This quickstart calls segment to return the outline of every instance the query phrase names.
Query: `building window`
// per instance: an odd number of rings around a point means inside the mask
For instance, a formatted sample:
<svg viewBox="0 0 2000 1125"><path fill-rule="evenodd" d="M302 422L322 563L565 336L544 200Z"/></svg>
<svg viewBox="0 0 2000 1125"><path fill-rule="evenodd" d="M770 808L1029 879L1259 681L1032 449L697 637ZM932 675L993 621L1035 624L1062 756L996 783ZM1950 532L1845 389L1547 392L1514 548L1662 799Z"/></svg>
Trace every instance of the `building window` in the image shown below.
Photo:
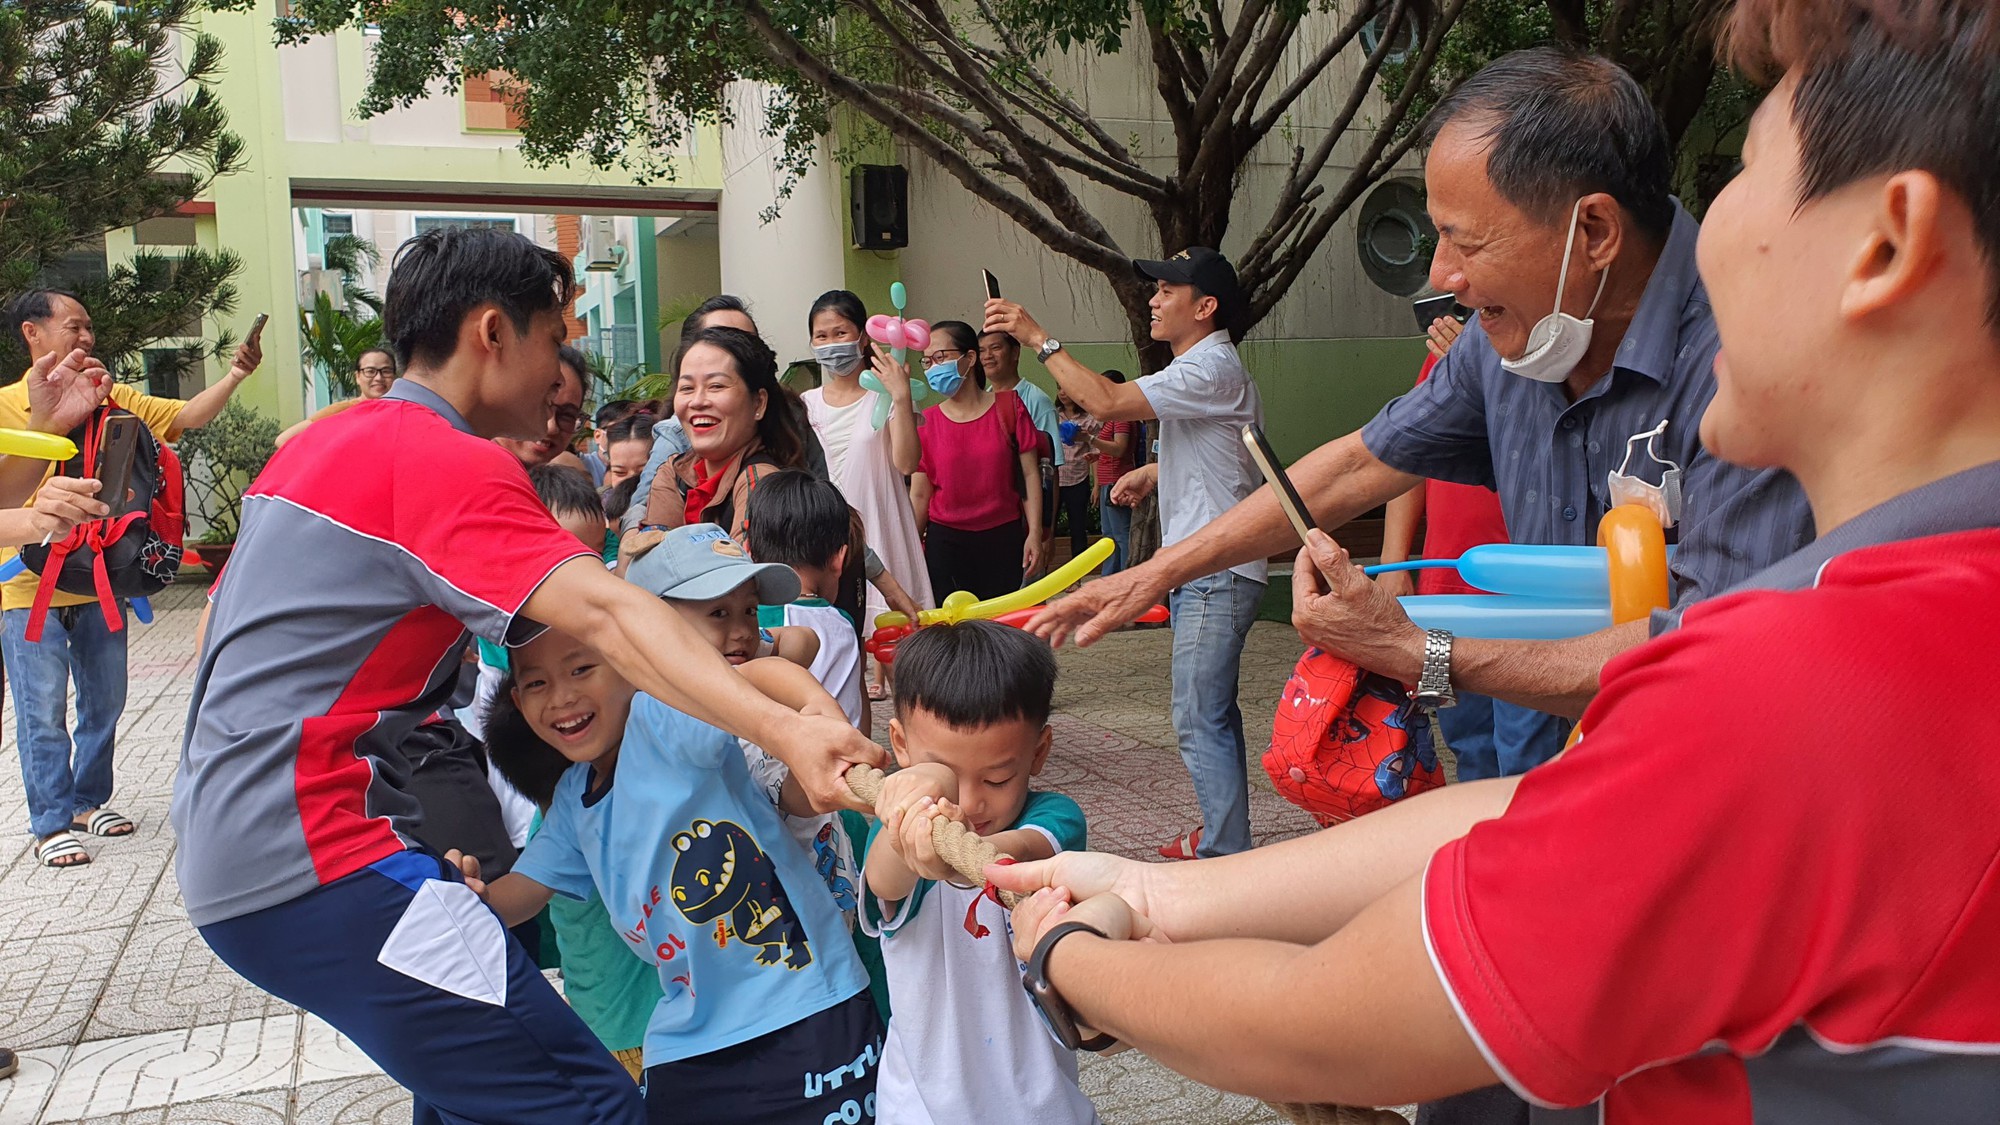
<svg viewBox="0 0 2000 1125"><path fill-rule="evenodd" d="M481 74L465 74L461 89L466 131L487 132L518 132L524 123L518 108L518 99L504 94L501 89L511 80L505 72L495 71Z"/></svg>
<svg viewBox="0 0 2000 1125"><path fill-rule="evenodd" d="M197 232L196 219L189 217L168 215L143 220L134 227L135 242L141 245L192 247L197 243Z"/></svg>
<svg viewBox="0 0 2000 1125"><path fill-rule="evenodd" d="M1422 183L1412 179L1393 179L1379 184L1363 202L1357 222L1357 255L1364 272L1376 286L1403 297L1423 289L1438 236L1427 215Z"/></svg>
<svg viewBox="0 0 2000 1125"><path fill-rule="evenodd" d="M488 230L511 232L516 231L516 221L510 218L469 217L463 216L417 216L414 221L414 232L420 235L432 230L445 229Z"/></svg>
<svg viewBox="0 0 2000 1125"><path fill-rule="evenodd" d="M184 399L190 398L202 391L202 352L193 348L149 348L142 351L141 356L148 394L161 397Z"/></svg>
<svg viewBox="0 0 2000 1125"><path fill-rule="evenodd" d="M330 213L323 216L323 226L325 237L350 236L354 235L354 217L350 214L334 214Z"/></svg>

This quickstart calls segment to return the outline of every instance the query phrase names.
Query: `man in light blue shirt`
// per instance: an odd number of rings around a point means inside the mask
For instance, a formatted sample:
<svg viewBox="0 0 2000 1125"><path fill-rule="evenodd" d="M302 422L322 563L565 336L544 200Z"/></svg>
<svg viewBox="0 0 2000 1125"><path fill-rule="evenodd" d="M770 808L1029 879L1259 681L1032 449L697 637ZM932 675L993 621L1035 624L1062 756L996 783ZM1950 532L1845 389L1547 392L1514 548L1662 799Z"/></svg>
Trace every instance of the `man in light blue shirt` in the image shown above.
<svg viewBox="0 0 2000 1125"><path fill-rule="evenodd" d="M1066 462L1059 430L1060 419L1053 400L1039 386L1023 379L1019 373L1020 343L1004 333L988 331L980 334L978 358L989 389L996 391L1011 390L1018 394L1036 429L1042 433L1045 446L1041 457L1044 523L1040 531L1042 546L1040 558L1047 561L1054 533L1056 506L1055 470Z"/></svg>
<svg viewBox="0 0 2000 1125"><path fill-rule="evenodd" d="M1154 283L1152 335L1170 346L1175 358L1164 369L1130 383L1115 383L1073 358L1017 304L997 299L987 302L987 340L1004 333L1009 344L1031 346L1072 401L1100 420L1158 420L1159 459L1129 475L1115 487L1136 500L1158 487L1163 545L1179 543L1253 493L1262 481L1240 437L1243 425L1263 422L1261 400L1227 329L1247 306L1234 269L1223 255L1207 247L1191 247L1164 261L1136 261L1138 275ZM1260 556L1187 578L1169 595L1173 616L1173 721L1202 812L1203 825L1159 848L1163 857L1183 859L1229 854L1250 848L1246 747L1236 689L1242 649L1266 587L1266 565Z"/></svg>

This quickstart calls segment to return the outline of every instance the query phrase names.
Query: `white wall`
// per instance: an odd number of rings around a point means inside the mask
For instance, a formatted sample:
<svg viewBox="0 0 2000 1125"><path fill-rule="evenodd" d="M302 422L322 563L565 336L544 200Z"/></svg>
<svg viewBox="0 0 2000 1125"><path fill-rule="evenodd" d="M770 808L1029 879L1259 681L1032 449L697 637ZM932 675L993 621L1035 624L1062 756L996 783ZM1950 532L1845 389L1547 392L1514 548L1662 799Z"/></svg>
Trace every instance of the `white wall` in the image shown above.
<svg viewBox="0 0 2000 1125"><path fill-rule="evenodd" d="M762 120L762 87L738 82L731 90L732 110L743 126L725 127L721 138L723 174L718 216L721 290L748 300L761 332L783 361L810 355L810 337L805 325L805 312L820 293L844 286L843 250L847 236L840 185L824 157L794 189L778 222L765 225L758 216L776 197L783 178L774 161L776 145L751 124Z"/></svg>

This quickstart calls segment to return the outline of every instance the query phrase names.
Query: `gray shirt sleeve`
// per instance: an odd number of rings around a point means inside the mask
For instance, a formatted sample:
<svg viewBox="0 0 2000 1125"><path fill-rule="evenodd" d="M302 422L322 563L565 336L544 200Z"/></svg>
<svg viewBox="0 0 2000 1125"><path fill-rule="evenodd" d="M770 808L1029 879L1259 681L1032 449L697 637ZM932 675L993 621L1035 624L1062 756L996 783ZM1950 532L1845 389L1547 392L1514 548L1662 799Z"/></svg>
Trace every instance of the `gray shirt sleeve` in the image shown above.
<svg viewBox="0 0 2000 1125"><path fill-rule="evenodd" d="M1466 357L1477 350L1462 340L1434 366L1428 379L1408 393L1388 403L1360 432L1364 444L1371 454L1396 471L1433 479L1496 488L1493 455L1488 435L1485 401L1477 365Z"/></svg>

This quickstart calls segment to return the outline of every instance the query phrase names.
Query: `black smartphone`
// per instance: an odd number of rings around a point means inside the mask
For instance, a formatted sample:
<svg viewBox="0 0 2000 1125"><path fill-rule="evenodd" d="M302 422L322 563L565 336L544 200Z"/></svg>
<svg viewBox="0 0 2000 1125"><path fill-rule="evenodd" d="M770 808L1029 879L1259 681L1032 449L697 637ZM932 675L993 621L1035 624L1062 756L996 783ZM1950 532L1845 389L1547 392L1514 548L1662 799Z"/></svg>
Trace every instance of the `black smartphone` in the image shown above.
<svg viewBox="0 0 2000 1125"><path fill-rule="evenodd" d="M1463 322L1469 318L1471 311L1458 303L1452 294L1441 294L1412 301L1413 309L1420 332L1427 333L1435 319L1448 316Z"/></svg>
<svg viewBox="0 0 2000 1125"><path fill-rule="evenodd" d="M985 289L988 299L998 299L1001 295L998 280L990 270L981 269Z"/></svg>
<svg viewBox="0 0 2000 1125"><path fill-rule="evenodd" d="M1242 430L1242 439L1258 469L1272 488L1283 510L1303 543L1310 529L1316 526L1309 509L1293 485L1260 427L1254 423L1245 425Z"/></svg>
<svg viewBox="0 0 2000 1125"><path fill-rule="evenodd" d="M131 414L113 414L105 418L99 437L95 477L101 484L99 498L109 506L111 518L125 514L141 421Z"/></svg>

